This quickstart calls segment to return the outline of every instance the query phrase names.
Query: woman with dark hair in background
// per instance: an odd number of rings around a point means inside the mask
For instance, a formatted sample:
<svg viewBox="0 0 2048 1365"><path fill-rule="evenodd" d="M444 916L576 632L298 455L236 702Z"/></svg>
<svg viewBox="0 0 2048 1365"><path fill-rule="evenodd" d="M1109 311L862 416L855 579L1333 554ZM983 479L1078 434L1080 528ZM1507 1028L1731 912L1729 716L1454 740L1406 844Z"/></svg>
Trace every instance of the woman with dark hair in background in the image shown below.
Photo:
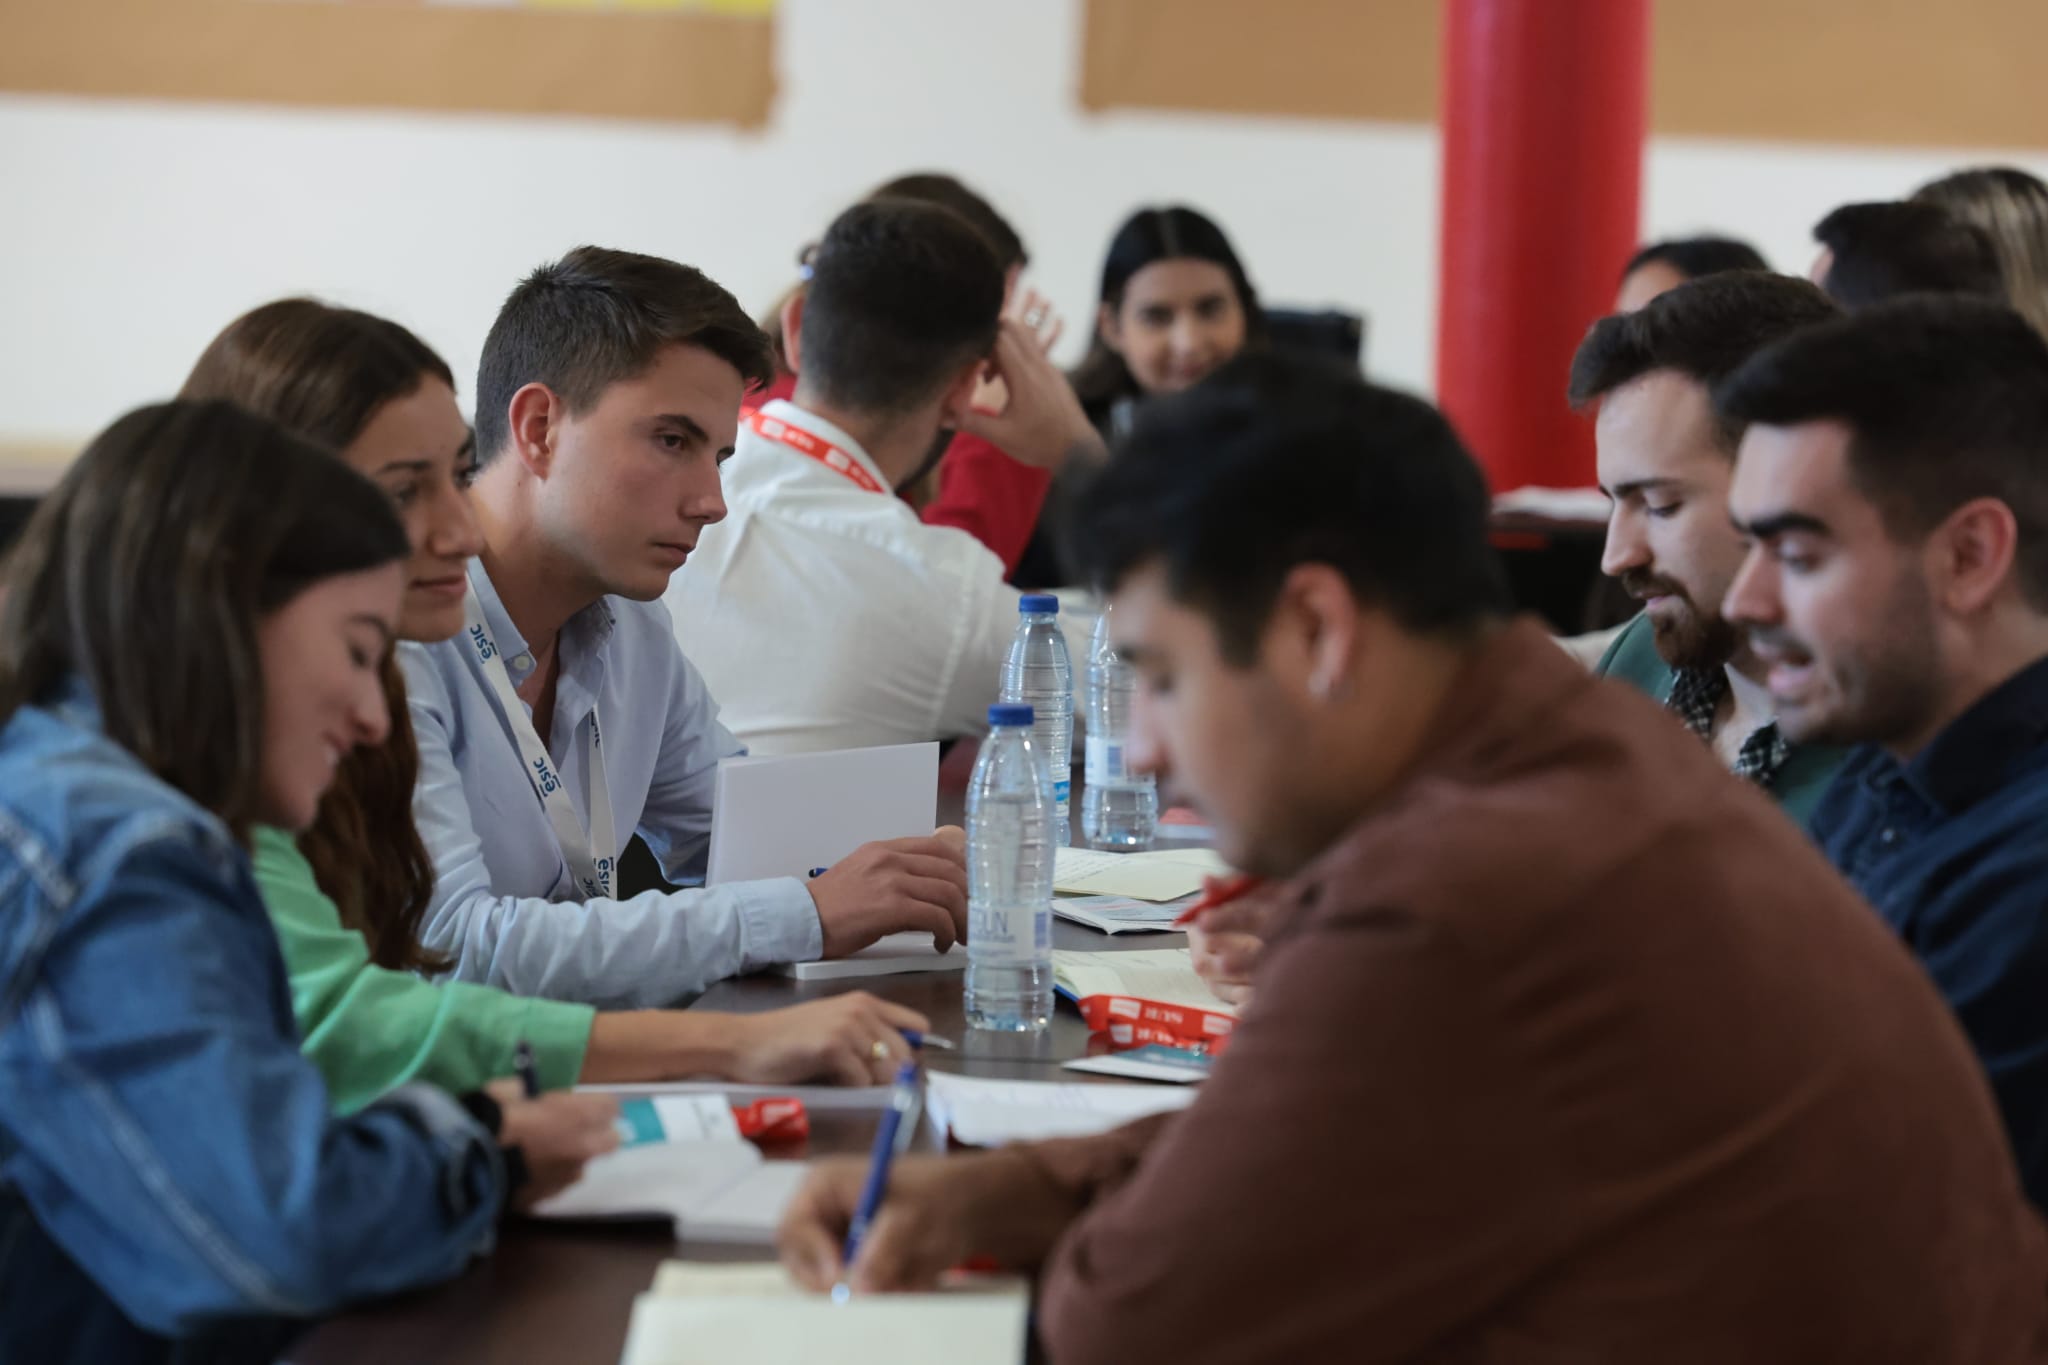
<svg viewBox="0 0 2048 1365"><path fill-rule="evenodd" d="M0 1360L101 1362L270 1360L302 1323L352 1302L447 1278L489 1247L507 1198L536 1199L574 1180L585 1159L616 1144L614 1104L595 1096L519 1099L516 1087L458 1101L423 1085L398 1090L350 1118L334 1118L320 1075L300 1053L282 964L244 850L255 826L308 827L343 755L382 738L388 725L379 672L395 630L408 540L384 495L322 451L227 403L175 403L132 412L96 439L41 504L8 562L0 629L0 1117Z"/></svg>
<svg viewBox="0 0 2048 1365"><path fill-rule="evenodd" d="M1222 229L1204 214L1185 206L1140 209L1123 223L1112 238L1102 272L1093 342L1070 378L1084 410L1107 442L1127 428L1135 402L1144 397L1187 389L1248 347L1265 344L1266 319L1246 270ZM1062 587L1074 579L1059 544L1064 502L1075 481L1057 478L1030 544L1012 579L1021 587Z"/></svg>
<svg viewBox="0 0 2048 1365"><path fill-rule="evenodd" d="M422 947L417 934L433 890L433 872L414 822L411 802L419 762L398 665L386 659L381 678L394 717L388 738L361 747L344 761L312 827L297 834L268 826L255 831L255 873L283 945L306 1051L327 1077L337 1109L348 1113L407 1081L424 1080L459 1091L509 1071L518 1042L530 1043L544 1085L659 1080L699 1074L772 1084L825 1078L859 1085L877 1079L864 1039L887 1026L925 1028L924 1017L860 993L747 1016L668 1010L597 1012L583 1004L520 997L474 983L422 980L449 965ZM481 546L464 493L475 466L474 443L457 407L449 368L427 345L395 322L305 298L267 304L230 324L201 357L184 387L185 396L229 398L319 442L384 488L396 504L412 541L397 638L430 643L461 631L466 562Z"/></svg>

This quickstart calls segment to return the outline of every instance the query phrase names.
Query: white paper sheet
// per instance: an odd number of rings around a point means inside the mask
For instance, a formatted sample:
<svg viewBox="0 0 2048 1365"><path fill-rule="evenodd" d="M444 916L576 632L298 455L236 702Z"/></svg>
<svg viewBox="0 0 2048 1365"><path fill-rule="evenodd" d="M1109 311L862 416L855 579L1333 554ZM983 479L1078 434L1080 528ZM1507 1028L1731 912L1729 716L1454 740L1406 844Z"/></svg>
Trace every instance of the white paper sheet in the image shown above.
<svg viewBox="0 0 2048 1365"><path fill-rule="evenodd" d="M997 1146L1011 1142L1097 1134L1148 1115L1185 1107L1194 1100L1194 1089L1131 1085L989 1080L931 1071L927 1078L927 1108L934 1124L968 1146Z"/></svg>
<svg viewBox="0 0 2048 1365"><path fill-rule="evenodd" d="M657 1217L680 1217L709 1200L762 1164L764 1159L758 1149L743 1140L657 1142L621 1148L587 1163L582 1180L531 1210L541 1218L610 1220Z"/></svg>

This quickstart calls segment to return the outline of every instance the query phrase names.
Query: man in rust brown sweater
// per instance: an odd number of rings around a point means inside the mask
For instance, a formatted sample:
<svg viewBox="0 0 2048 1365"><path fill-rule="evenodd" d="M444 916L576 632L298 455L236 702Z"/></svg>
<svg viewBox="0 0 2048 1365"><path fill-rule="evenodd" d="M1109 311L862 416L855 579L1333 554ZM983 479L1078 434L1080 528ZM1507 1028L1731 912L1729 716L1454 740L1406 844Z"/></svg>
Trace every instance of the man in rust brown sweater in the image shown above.
<svg viewBox="0 0 2048 1365"><path fill-rule="evenodd" d="M1118 643L1142 674L1134 750L1207 811L1231 862L1284 881L1241 1027L1191 1109L1099 1137L900 1164L851 1276L857 1290L918 1286L973 1253L1044 1271L1039 1331L1058 1365L1255 1361L1987 1365L2048 1360L2048 1239L2024 1198L1987 1087L1955 1022L1905 950L1783 815L1638 693L1589 677L1530 623L1507 623L1481 477L1428 405L1301 362L1252 356L1146 415L1086 499L1079 549L1115 601ZM784 1224L784 1259L807 1284L832 1284L863 1164L822 1166Z"/></svg>

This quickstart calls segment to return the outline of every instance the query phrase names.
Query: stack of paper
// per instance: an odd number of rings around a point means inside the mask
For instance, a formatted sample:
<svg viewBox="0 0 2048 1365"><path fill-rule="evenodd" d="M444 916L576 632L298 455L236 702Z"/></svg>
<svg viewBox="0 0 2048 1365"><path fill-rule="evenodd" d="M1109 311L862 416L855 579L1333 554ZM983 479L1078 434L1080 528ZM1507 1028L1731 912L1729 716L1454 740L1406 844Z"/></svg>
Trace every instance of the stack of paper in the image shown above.
<svg viewBox="0 0 2048 1365"><path fill-rule="evenodd" d="M1057 893L1076 895L1114 895L1152 902L1173 901L1199 893L1204 877L1226 876L1230 869L1212 849L1164 849L1138 853L1120 853L1063 847L1056 851L1054 888Z"/></svg>
<svg viewBox="0 0 2048 1365"><path fill-rule="evenodd" d="M1025 1358L1029 1294L1024 1281L1011 1276L953 1275L934 1293L857 1296L840 1305L825 1296L803 1293L777 1265L719 1265L671 1262L662 1266L651 1289L636 1301L621 1365L806 1365L1014 1365Z"/></svg>
<svg viewBox="0 0 2048 1365"><path fill-rule="evenodd" d="M1191 1089L1127 1085L992 1080L931 1071L927 1076L926 1109L935 1127L967 1146L998 1146L1009 1142L1094 1135L1143 1117L1184 1107L1195 1098Z"/></svg>

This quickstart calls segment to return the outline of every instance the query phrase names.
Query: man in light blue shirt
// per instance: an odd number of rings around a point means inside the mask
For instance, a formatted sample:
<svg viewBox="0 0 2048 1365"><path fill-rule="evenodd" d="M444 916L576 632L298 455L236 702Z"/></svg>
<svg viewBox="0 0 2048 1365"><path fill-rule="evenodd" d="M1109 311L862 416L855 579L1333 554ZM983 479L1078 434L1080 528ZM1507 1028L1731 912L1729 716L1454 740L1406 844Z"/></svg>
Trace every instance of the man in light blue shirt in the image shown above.
<svg viewBox="0 0 2048 1365"><path fill-rule="evenodd" d="M721 978L782 962L846 955L893 931L928 931L942 950L965 934L965 871L958 841L927 836L867 845L809 883L785 879L617 899L612 873L627 836L638 829L675 883L700 882L708 847L714 774L718 760L745 752L723 726L699 673L682 655L659 597L704 528L725 516L718 467L733 451L743 388L768 378L767 340L728 293L693 269L650 257L582 247L514 289L485 343L477 387L477 448L485 466L471 498L486 548L451 594L469 593L469 629L451 641L401 649L420 759L414 811L437 877L421 940L454 958L456 978L611 1008L668 1004Z"/></svg>

